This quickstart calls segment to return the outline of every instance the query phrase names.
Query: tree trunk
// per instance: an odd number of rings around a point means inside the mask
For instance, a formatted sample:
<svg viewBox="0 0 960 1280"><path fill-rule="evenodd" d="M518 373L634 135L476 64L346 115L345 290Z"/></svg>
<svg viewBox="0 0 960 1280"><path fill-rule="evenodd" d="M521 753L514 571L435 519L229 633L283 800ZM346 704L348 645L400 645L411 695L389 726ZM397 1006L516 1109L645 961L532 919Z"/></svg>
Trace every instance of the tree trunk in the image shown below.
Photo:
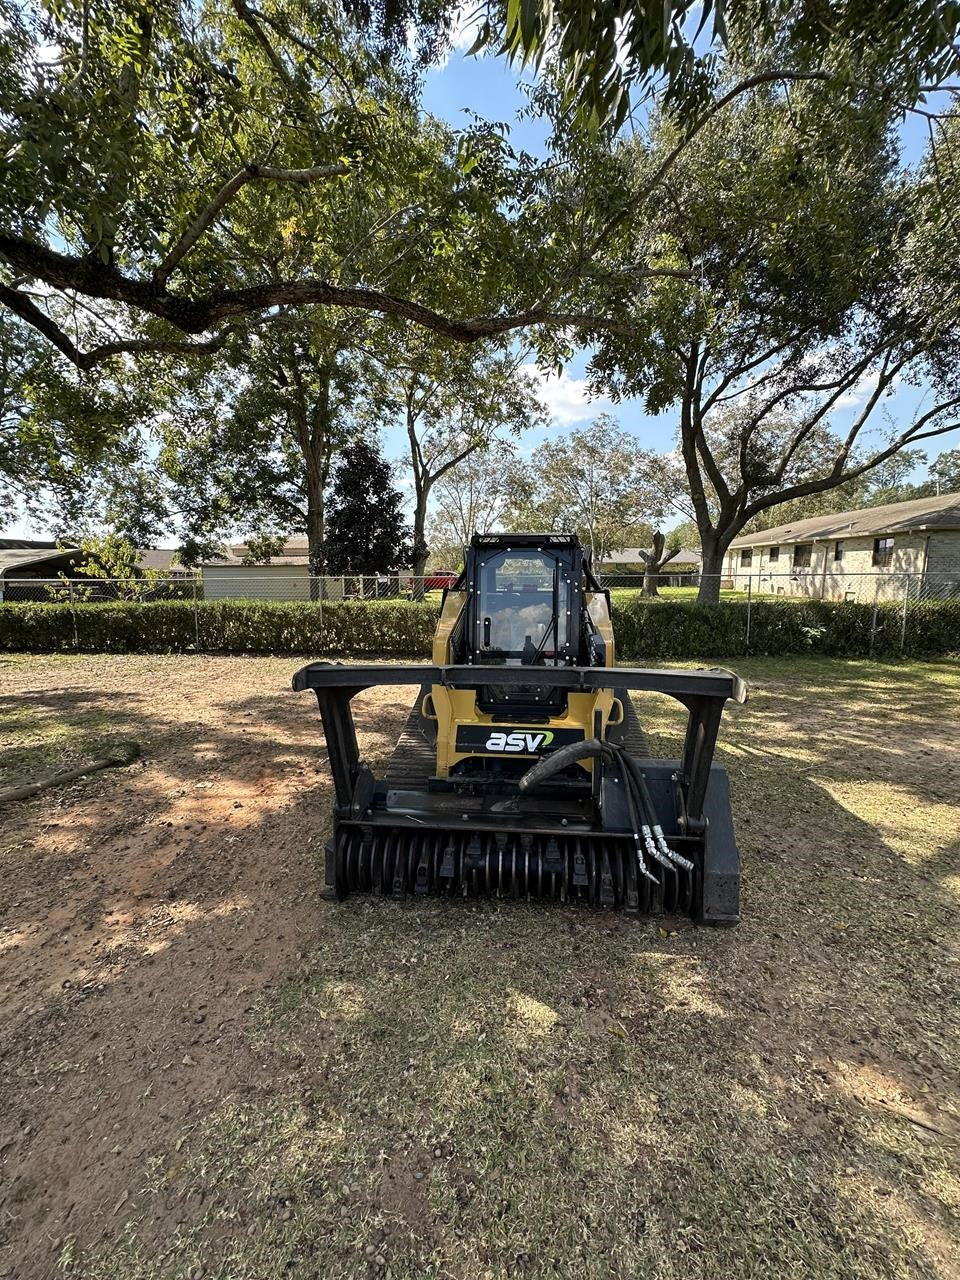
<svg viewBox="0 0 960 1280"><path fill-rule="evenodd" d="M712 530L707 534L701 532L702 554L701 578L698 596L698 603L718 603L720 596L720 583L726 551L733 534L721 536Z"/></svg>
<svg viewBox="0 0 960 1280"><path fill-rule="evenodd" d="M413 578L412 589L412 598L420 601L426 592L424 580L426 565L429 555L429 548L425 536L426 515L429 486L418 485L417 490L414 517L412 565Z"/></svg>
<svg viewBox="0 0 960 1280"><path fill-rule="evenodd" d="M656 531L653 537L651 554L646 561L643 584L644 595L651 597L658 597L658 579L662 566L665 538L662 532Z"/></svg>
<svg viewBox="0 0 960 1280"><path fill-rule="evenodd" d="M307 491L306 531L307 535L309 568L311 575L322 575L325 567L325 517L323 484L315 476L308 474Z"/></svg>
<svg viewBox="0 0 960 1280"><path fill-rule="evenodd" d="M321 371L315 403L309 405L294 352L291 374L297 395L295 410L296 432L305 467L306 511L306 530L308 549L308 572L310 576L310 597L314 600L322 598L322 584L319 580L326 571L325 542L325 497L331 458L331 434L329 428L329 405L332 370L326 369Z"/></svg>
<svg viewBox="0 0 960 1280"><path fill-rule="evenodd" d="M324 549L325 527L324 496L322 484L317 484L315 477L311 474L315 469L308 465L306 527L308 550L308 572L310 576L310 599L315 600L322 598L322 583L321 579L325 566L325 553Z"/></svg>

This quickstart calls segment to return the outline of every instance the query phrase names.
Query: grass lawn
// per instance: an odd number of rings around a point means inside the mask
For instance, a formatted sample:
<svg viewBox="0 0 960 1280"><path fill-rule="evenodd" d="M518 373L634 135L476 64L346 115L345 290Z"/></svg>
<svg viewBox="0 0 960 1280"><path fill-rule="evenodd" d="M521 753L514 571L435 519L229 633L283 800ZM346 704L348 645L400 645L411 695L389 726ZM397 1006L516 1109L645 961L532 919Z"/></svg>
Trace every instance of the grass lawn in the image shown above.
<svg viewBox="0 0 960 1280"><path fill-rule="evenodd" d="M641 1280L953 1278L960 1274L960 1029L957 1012L960 821L960 668L955 664L874 665L863 661L743 659L735 665L751 686L751 702L726 715L719 751L730 772L745 875L742 925L730 931L530 904L319 899L318 867L332 801L315 704L287 690L296 659L103 656L0 657L0 770L7 781L78 760L112 737L137 738L145 750L138 763L0 811L0 1275L127 1280L310 1278ZM357 699L362 754L381 764L400 726L410 690L385 689ZM681 726L673 706L652 696L637 703L656 751L675 752Z"/></svg>
<svg viewBox="0 0 960 1280"><path fill-rule="evenodd" d="M677 587L661 586L658 590L658 598L670 600L696 600L698 596L698 586L681 586ZM628 588L618 587L610 589L614 602L621 598L624 602L639 598L645 598L641 586L636 588ZM720 594L721 600L747 601L749 593L744 589L721 589ZM752 598L757 599L761 593L754 590Z"/></svg>

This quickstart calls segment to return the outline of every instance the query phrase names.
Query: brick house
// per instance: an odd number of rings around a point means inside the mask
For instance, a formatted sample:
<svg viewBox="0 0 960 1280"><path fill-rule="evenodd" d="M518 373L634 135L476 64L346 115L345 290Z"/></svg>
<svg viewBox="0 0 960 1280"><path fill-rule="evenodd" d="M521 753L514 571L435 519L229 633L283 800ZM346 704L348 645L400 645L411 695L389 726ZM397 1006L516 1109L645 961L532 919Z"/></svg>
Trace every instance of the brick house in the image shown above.
<svg viewBox="0 0 960 1280"><path fill-rule="evenodd" d="M734 539L725 558L725 580L740 590L749 584L754 592L834 599L901 599L908 587L912 597L960 596L960 494L954 493L795 521Z"/></svg>

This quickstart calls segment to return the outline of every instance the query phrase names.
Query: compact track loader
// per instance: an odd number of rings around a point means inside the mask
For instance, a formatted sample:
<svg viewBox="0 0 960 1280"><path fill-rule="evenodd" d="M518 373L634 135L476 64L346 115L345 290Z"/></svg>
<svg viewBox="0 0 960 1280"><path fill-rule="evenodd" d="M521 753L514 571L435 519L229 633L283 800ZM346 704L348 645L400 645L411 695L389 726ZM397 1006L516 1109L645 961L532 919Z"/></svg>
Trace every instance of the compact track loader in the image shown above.
<svg viewBox="0 0 960 1280"><path fill-rule="evenodd" d="M740 861L734 835L727 774L712 758L724 703L747 699L744 684L731 672L651 670L615 666L609 598L592 573L590 560L573 535L474 534L457 585L445 591L430 665L350 665L313 663L296 672L293 689L316 691L335 789L335 832L326 852L326 888L337 899L355 891L397 895L430 893L548 898L634 911L684 913L703 923L735 924L739 917ZM351 707L352 697L372 685L419 685L419 693L382 780L360 760ZM651 758L630 694L638 690L669 695L685 705L689 720L681 759Z"/></svg>

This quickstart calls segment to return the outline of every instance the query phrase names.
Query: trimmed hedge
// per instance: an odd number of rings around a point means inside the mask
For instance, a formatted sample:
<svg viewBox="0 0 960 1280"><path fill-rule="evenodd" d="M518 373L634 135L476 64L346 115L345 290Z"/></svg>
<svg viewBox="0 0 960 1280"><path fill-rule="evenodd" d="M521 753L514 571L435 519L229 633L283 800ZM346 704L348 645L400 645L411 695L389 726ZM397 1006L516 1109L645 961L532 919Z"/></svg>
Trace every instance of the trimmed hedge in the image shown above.
<svg viewBox="0 0 960 1280"><path fill-rule="evenodd" d="M0 603L0 650L36 652L184 652L197 650L197 624L201 652L369 655L425 660L429 655L438 612L433 604L402 601L339 601L319 605L308 602L224 600L198 602L196 620L192 601L161 601L76 604ZM770 655L816 653L832 656L863 657L871 654L872 603L763 599L752 604L749 648L746 639L746 604L728 601L715 604L638 598L614 604L614 627L620 661L731 659L746 653ZM902 604L878 604L873 657L944 656L960 653L960 600L919 602L909 605L904 643L901 648Z"/></svg>
<svg viewBox="0 0 960 1280"><path fill-rule="evenodd" d="M0 650L36 652L76 651L169 653L196 650L207 652L377 655L421 658L428 656L438 614L434 605L401 601L325 602L322 607L310 602L219 600L198 602L195 615L192 601L125 602L80 604L0 603Z"/></svg>
<svg viewBox="0 0 960 1280"><path fill-rule="evenodd" d="M697 602L635 599L613 607L618 659L627 660L730 658L748 653L771 656L814 652L827 656L870 657L873 603L786 599L754 601L751 608L749 646L746 638L747 608L744 602L725 601L705 606ZM906 631L901 645L903 622L902 603L879 603L872 652L874 657L943 656L960 653L960 600L914 602L908 606Z"/></svg>

